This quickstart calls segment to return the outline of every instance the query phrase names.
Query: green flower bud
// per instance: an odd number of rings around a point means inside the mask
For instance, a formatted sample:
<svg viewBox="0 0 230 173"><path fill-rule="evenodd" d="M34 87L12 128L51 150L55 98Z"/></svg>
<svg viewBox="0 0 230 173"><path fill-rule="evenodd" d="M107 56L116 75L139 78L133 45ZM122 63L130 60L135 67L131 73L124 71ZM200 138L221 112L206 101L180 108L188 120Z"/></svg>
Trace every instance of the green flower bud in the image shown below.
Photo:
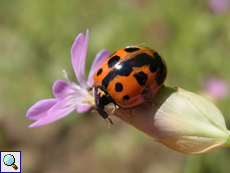
<svg viewBox="0 0 230 173"><path fill-rule="evenodd" d="M203 97L180 88L175 89L167 87L163 87L158 91L154 97L142 104L129 109L118 108L113 114L118 117L154 138L159 142L178 152L189 154L202 153L214 150L223 147L229 147L230 143L229 139L230 131L226 127L225 121L223 116L217 107L209 100Z"/></svg>

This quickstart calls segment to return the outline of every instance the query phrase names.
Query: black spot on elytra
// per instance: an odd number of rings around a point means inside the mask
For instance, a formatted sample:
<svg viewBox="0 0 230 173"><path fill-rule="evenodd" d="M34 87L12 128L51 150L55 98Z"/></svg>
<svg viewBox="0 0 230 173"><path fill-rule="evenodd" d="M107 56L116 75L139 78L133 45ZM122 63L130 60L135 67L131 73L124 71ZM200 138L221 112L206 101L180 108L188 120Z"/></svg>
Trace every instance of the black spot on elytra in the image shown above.
<svg viewBox="0 0 230 173"><path fill-rule="evenodd" d="M128 47L130 48L125 48L124 50L129 53L139 50L139 48L135 47Z"/></svg>
<svg viewBox="0 0 230 173"><path fill-rule="evenodd" d="M123 96L122 100L124 101L128 101L129 100L129 96L128 95L124 95L126 96Z"/></svg>
<svg viewBox="0 0 230 173"><path fill-rule="evenodd" d="M108 67L110 68L114 66L120 59L120 57L116 55L112 57L111 57L109 61L108 62Z"/></svg>
<svg viewBox="0 0 230 173"><path fill-rule="evenodd" d="M140 85L145 85L148 79L148 75L146 74L142 71L140 72L139 72L135 74L134 75L134 76L139 84Z"/></svg>
<svg viewBox="0 0 230 173"><path fill-rule="evenodd" d="M150 65L149 69L153 74L156 70L157 71L158 66L155 62L155 64Z"/></svg>
<svg viewBox="0 0 230 173"><path fill-rule="evenodd" d="M148 87L145 87L141 93L142 98L145 100L149 99L152 95L153 94L150 86L146 86Z"/></svg>
<svg viewBox="0 0 230 173"><path fill-rule="evenodd" d="M122 76L129 76L132 71L132 67L131 69L130 67L126 65L124 68L122 65L124 63L121 63L119 64L120 68L114 68L112 72L111 70L107 75L102 81L102 87L103 85L106 89L108 86L110 81L112 81L115 77L119 75Z"/></svg>
<svg viewBox="0 0 230 173"><path fill-rule="evenodd" d="M162 59L159 54L155 52L154 54L153 52L153 54L156 59L158 63L158 70L156 76L156 78L155 79L159 86L160 85L161 85L166 77L167 71L166 67L162 60Z"/></svg>
<svg viewBox="0 0 230 173"><path fill-rule="evenodd" d="M157 71L156 80L156 81L159 85L162 84L163 81L166 75L166 68L160 57L157 53L153 53L154 57L149 55L145 53L141 53L130 59L123 61L119 62L119 64L111 71L106 75L102 82L102 87L103 85L106 89L108 86L110 81L111 81L117 76L129 76L132 71L133 71L133 67L139 67L148 66L151 73L152 72L153 73Z"/></svg>
<svg viewBox="0 0 230 173"><path fill-rule="evenodd" d="M103 71L101 67L97 72L97 76L99 76L102 72Z"/></svg>
<svg viewBox="0 0 230 173"><path fill-rule="evenodd" d="M118 83L115 84L115 91L117 92L121 92L123 89L123 85L122 84L118 82Z"/></svg>

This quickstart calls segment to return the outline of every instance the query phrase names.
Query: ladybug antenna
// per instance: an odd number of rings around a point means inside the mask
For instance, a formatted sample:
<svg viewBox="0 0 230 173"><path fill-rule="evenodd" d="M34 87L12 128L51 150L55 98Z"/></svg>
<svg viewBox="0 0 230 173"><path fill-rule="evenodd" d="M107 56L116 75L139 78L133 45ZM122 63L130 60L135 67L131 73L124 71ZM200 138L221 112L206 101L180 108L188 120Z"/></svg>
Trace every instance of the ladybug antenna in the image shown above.
<svg viewBox="0 0 230 173"><path fill-rule="evenodd" d="M140 43L134 46L138 46L138 47L143 45L147 43Z"/></svg>

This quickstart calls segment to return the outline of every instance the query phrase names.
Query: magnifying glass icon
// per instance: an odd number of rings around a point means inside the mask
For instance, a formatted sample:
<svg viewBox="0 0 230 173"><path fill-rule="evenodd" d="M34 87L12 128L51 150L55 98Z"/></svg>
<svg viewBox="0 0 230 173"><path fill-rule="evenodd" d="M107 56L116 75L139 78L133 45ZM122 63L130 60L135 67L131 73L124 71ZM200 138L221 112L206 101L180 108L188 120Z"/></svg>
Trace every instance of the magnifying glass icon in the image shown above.
<svg viewBox="0 0 230 173"><path fill-rule="evenodd" d="M16 171L18 168L15 164L15 159L13 155L9 154L8 154L4 156L3 160L4 164L8 166L12 166Z"/></svg>

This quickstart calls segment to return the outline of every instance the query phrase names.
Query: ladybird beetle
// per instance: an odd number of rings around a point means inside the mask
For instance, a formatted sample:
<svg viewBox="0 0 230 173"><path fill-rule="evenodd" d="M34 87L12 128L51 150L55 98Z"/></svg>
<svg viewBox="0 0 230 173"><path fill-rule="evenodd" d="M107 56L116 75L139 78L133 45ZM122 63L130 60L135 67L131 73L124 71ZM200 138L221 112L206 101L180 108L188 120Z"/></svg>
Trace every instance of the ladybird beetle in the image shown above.
<svg viewBox="0 0 230 173"><path fill-rule="evenodd" d="M110 105L114 105L114 111L116 107L129 108L138 105L142 103L154 95L158 89L162 87L166 77L167 73L167 68L164 60L155 50L147 48L136 46L130 46L117 51L106 59L102 63L96 71L94 75L94 83L93 87L94 89L95 107L98 112L105 120L109 120L112 125L112 121L108 117L108 111L106 111L106 106Z"/></svg>

